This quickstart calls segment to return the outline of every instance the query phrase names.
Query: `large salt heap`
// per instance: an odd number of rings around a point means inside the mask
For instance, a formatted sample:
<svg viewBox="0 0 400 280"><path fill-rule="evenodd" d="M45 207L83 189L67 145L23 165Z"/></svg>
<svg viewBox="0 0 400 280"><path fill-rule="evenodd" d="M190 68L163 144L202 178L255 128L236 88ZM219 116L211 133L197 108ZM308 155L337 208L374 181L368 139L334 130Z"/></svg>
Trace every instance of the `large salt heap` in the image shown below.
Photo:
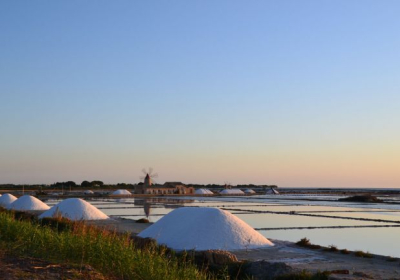
<svg viewBox="0 0 400 280"><path fill-rule="evenodd" d="M244 195L244 192L239 189L225 189L221 191L220 194L227 195Z"/></svg>
<svg viewBox="0 0 400 280"><path fill-rule="evenodd" d="M189 207L182 207L171 212L162 218L157 222L140 233L139 236L144 238L148 237L156 239L159 244L163 244L175 250L189 250L194 249L199 251L212 249L227 250L238 250L274 246L271 242L243 221L227 211L215 208Z"/></svg>
<svg viewBox="0 0 400 280"><path fill-rule="evenodd" d="M28 195L24 195L19 198L9 205L7 208L11 210L25 211L38 210L47 210L51 208L46 204L38 199L32 196Z"/></svg>
<svg viewBox="0 0 400 280"><path fill-rule="evenodd" d="M40 215L39 218L54 217L61 217L66 218L72 220L99 220L108 219L109 217L101 211L94 206L87 202L81 199L77 198L69 198L61 202L54 206L49 210Z"/></svg>
<svg viewBox="0 0 400 280"><path fill-rule="evenodd" d="M4 207L5 208L9 206L10 204L16 200L18 199L13 195L11 194L7 193L3 195L0 198L0 207Z"/></svg>
<svg viewBox="0 0 400 280"><path fill-rule="evenodd" d="M195 192L195 194L204 195L210 195L214 194L213 192L208 189L200 188L202 189L197 189Z"/></svg>
<svg viewBox="0 0 400 280"><path fill-rule="evenodd" d="M132 193L125 189L120 189L115 191L110 195L132 195Z"/></svg>

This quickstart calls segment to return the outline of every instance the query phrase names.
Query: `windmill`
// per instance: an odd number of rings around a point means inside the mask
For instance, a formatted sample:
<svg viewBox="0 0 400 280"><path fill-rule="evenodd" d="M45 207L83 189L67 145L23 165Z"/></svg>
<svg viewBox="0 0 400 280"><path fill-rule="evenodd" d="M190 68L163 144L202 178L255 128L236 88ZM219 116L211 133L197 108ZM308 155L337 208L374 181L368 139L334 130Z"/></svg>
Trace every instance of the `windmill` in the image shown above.
<svg viewBox="0 0 400 280"><path fill-rule="evenodd" d="M145 200L144 202L144 206L143 206L146 217L149 218L151 210L151 204Z"/></svg>
<svg viewBox="0 0 400 280"><path fill-rule="evenodd" d="M158 175L157 173L153 173L153 168L149 167L150 168L146 171L145 167L144 169L143 167L142 171L145 176L142 176L140 179L144 180L144 183L145 187L149 187L151 186L153 181L155 180L153 179L158 177Z"/></svg>

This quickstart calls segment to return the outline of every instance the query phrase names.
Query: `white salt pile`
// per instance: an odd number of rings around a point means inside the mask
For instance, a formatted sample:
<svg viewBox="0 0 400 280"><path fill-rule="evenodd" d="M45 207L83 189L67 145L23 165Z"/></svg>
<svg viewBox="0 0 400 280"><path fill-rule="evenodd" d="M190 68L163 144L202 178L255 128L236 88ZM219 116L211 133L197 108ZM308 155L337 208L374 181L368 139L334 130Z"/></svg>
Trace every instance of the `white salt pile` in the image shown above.
<svg viewBox="0 0 400 280"><path fill-rule="evenodd" d="M199 251L212 249L227 250L238 250L274 246L271 242L239 218L228 212L217 208L187 207L182 207L171 212L162 218L157 222L140 233L140 237L148 237L156 239L159 244L163 244L175 250L189 250L194 249Z"/></svg>
<svg viewBox="0 0 400 280"><path fill-rule="evenodd" d="M221 191L220 194L227 195L244 195L244 192L239 189L225 189Z"/></svg>
<svg viewBox="0 0 400 280"><path fill-rule="evenodd" d="M131 195L132 193L125 189L120 189L115 191L110 195Z"/></svg>
<svg viewBox="0 0 400 280"><path fill-rule="evenodd" d="M34 210L47 210L51 208L46 204L38 199L32 196L28 195L24 195L19 198L9 205L7 208L11 210L27 211Z"/></svg>
<svg viewBox="0 0 400 280"><path fill-rule="evenodd" d="M195 192L195 194L207 195L214 194L213 192L208 189L201 188L203 189L197 189Z"/></svg>
<svg viewBox="0 0 400 280"><path fill-rule="evenodd" d="M86 195L90 195L95 193L91 190L88 190L84 191L85 196Z"/></svg>
<svg viewBox="0 0 400 280"><path fill-rule="evenodd" d="M254 190L250 189L246 189L244 192L244 193L249 194L255 194L256 192Z"/></svg>
<svg viewBox="0 0 400 280"><path fill-rule="evenodd" d="M17 200L17 198L11 194L7 193L3 195L0 198L0 207L4 207L5 208L9 206L10 204L16 200Z"/></svg>
<svg viewBox="0 0 400 280"><path fill-rule="evenodd" d="M39 218L54 217L63 217L72 220L99 220L108 219L109 217L101 211L94 206L87 202L81 199L77 198L69 198L61 202L54 206L49 210L40 215Z"/></svg>
<svg viewBox="0 0 400 280"><path fill-rule="evenodd" d="M275 195L280 193L279 192L273 188L272 188L266 191L267 196L269 194Z"/></svg>

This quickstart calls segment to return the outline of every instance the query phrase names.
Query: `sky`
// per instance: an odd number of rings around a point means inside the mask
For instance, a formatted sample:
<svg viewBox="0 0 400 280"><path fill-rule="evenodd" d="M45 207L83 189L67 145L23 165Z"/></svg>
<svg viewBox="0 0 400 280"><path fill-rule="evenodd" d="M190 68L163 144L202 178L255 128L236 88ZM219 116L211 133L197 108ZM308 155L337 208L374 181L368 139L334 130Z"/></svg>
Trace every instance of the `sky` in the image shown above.
<svg viewBox="0 0 400 280"><path fill-rule="evenodd" d="M151 167L160 175L156 182L177 181L188 183L276 184L281 187L354 187L399 188L400 181L400 1L353 0L217 1L111 1L99 0L39 1L0 1L0 183L30 184L66 181L101 180L107 183L138 183L142 174L141 169Z"/></svg>

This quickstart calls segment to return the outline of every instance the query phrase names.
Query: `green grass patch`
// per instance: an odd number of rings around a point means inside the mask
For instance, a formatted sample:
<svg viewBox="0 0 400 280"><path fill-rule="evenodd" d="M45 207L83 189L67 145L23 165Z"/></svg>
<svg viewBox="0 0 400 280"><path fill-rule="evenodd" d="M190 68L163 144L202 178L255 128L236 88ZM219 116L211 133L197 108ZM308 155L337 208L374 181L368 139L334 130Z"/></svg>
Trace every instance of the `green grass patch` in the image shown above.
<svg viewBox="0 0 400 280"><path fill-rule="evenodd" d="M373 258L373 255L368 252L360 251L356 251L354 252L355 256L365 258Z"/></svg>
<svg viewBox="0 0 400 280"><path fill-rule="evenodd" d="M162 280L175 279L214 279L211 275L204 271L199 270L186 255L177 257L172 250L157 246L149 246L141 249L135 248L135 244L128 235L121 235L89 226L83 223L70 222L60 220L58 223L54 221L45 221L39 222L33 218L27 221L20 218L16 219L15 213L0 210L0 241L6 249L16 254L42 258L57 262L66 262L83 265L87 264L107 275L122 279L158 279Z"/></svg>
<svg viewBox="0 0 400 280"><path fill-rule="evenodd" d="M292 273L276 277L275 279L278 280L327 280L329 277L330 273L326 271L322 272L318 272L314 274L313 274L310 272L303 270L302 272L296 273Z"/></svg>

